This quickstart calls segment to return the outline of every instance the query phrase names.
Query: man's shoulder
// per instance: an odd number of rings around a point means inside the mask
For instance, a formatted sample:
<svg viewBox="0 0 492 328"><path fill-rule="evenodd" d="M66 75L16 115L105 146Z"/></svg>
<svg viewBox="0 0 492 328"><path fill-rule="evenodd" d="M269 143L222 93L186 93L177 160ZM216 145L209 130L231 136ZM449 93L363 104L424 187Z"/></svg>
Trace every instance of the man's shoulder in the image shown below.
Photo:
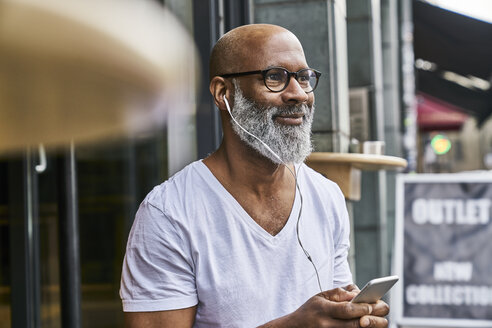
<svg viewBox="0 0 492 328"><path fill-rule="evenodd" d="M201 159L196 161L192 162L187 165L183 168L174 174L160 185L171 184L181 184L190 179L195 179L202 175L204 168L206 168Z"/></svg>
<svg viewBox="0 0 492 328"><path fill-rule="evenodd" d="M163 203L165 199L176 199L185 195L189 195L190 191L196 190L196 186L202 181L204 181L204 164L199 160L189 164L166 180L152 189L147 195L144 201L157 205Z"/></svg>

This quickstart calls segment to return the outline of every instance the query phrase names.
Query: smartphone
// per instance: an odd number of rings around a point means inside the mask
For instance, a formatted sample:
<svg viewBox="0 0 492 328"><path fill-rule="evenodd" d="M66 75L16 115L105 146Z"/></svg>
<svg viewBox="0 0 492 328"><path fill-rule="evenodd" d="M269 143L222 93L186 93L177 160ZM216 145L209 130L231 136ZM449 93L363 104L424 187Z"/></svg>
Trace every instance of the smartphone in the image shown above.
<svg viewBox="0 0 492 328"><path fill-rule="evenodd" d="M395 275L393 276L389 276L373 279L366 284L362 289L359 294L354 297L351 302L358 303L375 303L388 292L391 287L398 281L399 277Z"/></svg>

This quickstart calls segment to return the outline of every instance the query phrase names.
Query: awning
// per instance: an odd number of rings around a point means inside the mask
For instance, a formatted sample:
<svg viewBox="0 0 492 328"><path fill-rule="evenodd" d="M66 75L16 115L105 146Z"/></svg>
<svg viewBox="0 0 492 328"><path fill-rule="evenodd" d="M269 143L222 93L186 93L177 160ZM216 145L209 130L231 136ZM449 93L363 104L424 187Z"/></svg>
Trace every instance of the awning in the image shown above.
<svg viewBox="0 0 492 328"><path fill-rule="evenodd" d="M446 78L446 72L456 73L464 77L474 77L482 79L486 83L492 81L492 24L452 12L419 0L414 0L413 4L414 34L414 50L416 59L421 59L435 64L430 70L417 69L417 90L462 108L472 115L476 117L479 124L483 123L492 113L492 93L491 88L478 88L457 83Z"/></svg>
<svg viewBox="0 0 492 328"><path fill-rule="evenodd" d="M428 95L421 93L417 93L417 104L418 115L417 117L418 127L420 131L434 131L457 130L461 129L463 123L467 120L469 116L461 111L462 110L451 104L447 103Z"/></svg>
<svg viewBox="0 0 492 328"><path fill-rule="evenodd" d="M460 108L463 111L476 118L479 126L489 117L492 112L492 96L490 91L475 90L461 86L458 84L445 79L437 72L433 72L421 70L417 70L417 92L424 93Z"/></svg>

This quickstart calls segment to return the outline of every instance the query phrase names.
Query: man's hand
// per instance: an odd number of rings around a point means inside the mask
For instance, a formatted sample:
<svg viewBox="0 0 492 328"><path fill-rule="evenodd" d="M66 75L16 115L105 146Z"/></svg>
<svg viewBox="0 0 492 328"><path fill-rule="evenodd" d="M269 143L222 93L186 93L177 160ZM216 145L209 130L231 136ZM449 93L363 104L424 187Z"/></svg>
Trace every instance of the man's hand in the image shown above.
<svg viewBox="0 0 492 328"><path fill-rule="evenodd" d="M384 318L389 312L389 306L381 300L374 304L360 303L351 303L350 301L359 291L355 285L351 285L344 288L339 288L323 292L312 297L296 311L288 315L273 321L261 327L327 327L348 327L353 328L357 327L372 328L384 328L388 326L388 321Z"/></svg>
<svg viewBox="0 0 492 328"><path fill-rule="evenodd" d="M360 320L360 327L387 327L387 320L383 318L389 314L389 306L383 301L379 300L376 304L370 304L372 308L371 315L367 316L363 316ZM356 285L352 284L344 287L343 289L353 293L353 297L361 291ZM382 317L386 323L386 324L382 326L378 325L380 320L381 319L375 319L378 321L374 322L374 317Z"/></svg>

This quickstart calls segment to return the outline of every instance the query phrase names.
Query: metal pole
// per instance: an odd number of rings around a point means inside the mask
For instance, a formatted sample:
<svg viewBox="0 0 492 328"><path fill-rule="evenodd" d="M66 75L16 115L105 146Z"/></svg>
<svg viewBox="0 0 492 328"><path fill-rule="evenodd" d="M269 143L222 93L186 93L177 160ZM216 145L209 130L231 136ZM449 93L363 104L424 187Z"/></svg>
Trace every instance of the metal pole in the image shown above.
<svg viewBox="0 0 492 328"><path fill-rule="evenodd" d="M12 328L35 328L40 327L40 274L39 251L39 234L37 178L33 170L33 164L30 150L28 150L20 161L15 160L9 161L9 183L9 217L10 239L12 302Z"/></svg>
<svg viewBox="0 0 492 328"><path fill-rule="evenodd" d="M70 146L58 160L58 198L59 220L60 267L61 312L62 327L73 328L81 328L81 283L80 258L78 211L76 176L75 151L73 142Z"/></svg>
<svg viewBox="0 0 492 328"><path fill-rule="evenodd" d="M212 47L221 35L221 30L223 30L223 23L219 11L222 0L193 0L193 18L194 38L201 58L200 65L202 69L201 84L199 95L197 100L196 117L197 146L198 158L203 158L213 151L219 146L221 138L220 119L218 112L209 94L208 86L209 70L209 60Z"/></svg>

